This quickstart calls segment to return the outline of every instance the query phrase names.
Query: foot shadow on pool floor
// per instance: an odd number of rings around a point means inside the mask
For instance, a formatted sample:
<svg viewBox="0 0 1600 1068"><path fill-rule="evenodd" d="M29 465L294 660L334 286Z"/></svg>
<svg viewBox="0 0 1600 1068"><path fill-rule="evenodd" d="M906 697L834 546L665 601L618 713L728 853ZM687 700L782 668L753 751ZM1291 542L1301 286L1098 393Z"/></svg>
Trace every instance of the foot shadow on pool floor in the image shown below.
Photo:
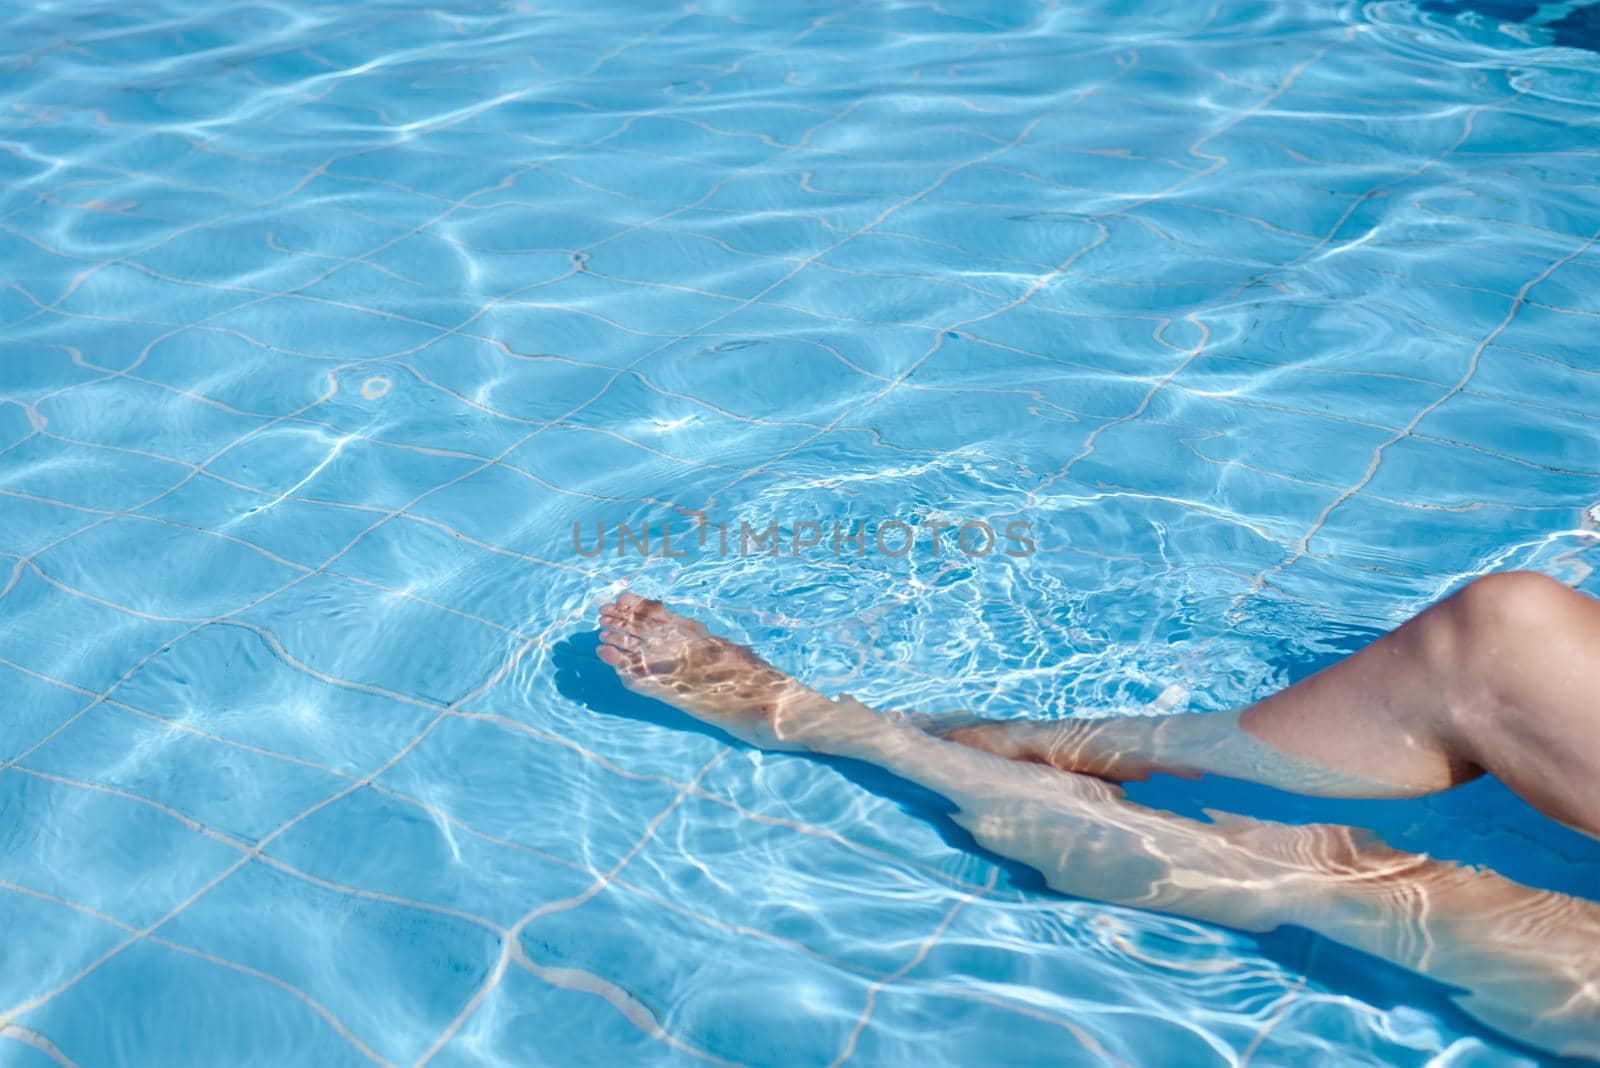
<svg viewBox="0 0 1600 1068"><path fill-rule="evenodd" d="M1527 884L1593 897L1600 882L1600 844L1541 817L1498 783L1486 778L1423 801L1317 799L1218 777L1197 781L1157 775L1147 782L1127 785L1128 797L1137 803L1205 821L1205 807L1289 823L1341 823L1371 830L1395 847L1492 867ZM1297 927L1284 927L1264 934L1228 930L1254 944L1260 955L1315 986L1348 996L1382 1011L1405 1006L1425 1012L1451 1030L1492 1040L1500 1050L1519 1053L1542 1065L1583 1066L1594 1062L1556 1057L1496 1032L1459 1009L1451 999L1456 989ZM595 712L700 735L738 749L745 744L665 703L630 692L620 684L613 669L598 659L599 633L592 631L572 635L552 651L557 693ZM858 787L889 801L910 817L929 824L950 847L982 858L1002 871L999 887L1024 893L1071 899L1049 888L1037 870L986 850L950 818L955 808L946 798L875 766L850 759L807 754L798 757L824 764ZM1325 660L1284 665L1292 682L1352 650L1334 649ZM1364 632L1350 635L1354 648L1371 638Z"/></svg>

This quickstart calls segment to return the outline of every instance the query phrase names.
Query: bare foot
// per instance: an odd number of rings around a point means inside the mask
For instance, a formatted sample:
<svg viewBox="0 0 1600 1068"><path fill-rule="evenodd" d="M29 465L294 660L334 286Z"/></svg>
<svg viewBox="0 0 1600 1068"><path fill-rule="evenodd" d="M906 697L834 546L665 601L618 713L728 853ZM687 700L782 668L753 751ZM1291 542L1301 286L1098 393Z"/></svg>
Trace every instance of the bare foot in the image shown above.
<svg viewBox="0 0 1600 1068"><path fill-rule="evenodd" d="M712 634L701 624L673 613L660 602L625 592L616 601L600 608L601 638L600 658L616 670L623 685L634 692L666 702L749 743L771 749L802 749L794 740L799 725L832 702L758 658L750 649Z"/></svg>

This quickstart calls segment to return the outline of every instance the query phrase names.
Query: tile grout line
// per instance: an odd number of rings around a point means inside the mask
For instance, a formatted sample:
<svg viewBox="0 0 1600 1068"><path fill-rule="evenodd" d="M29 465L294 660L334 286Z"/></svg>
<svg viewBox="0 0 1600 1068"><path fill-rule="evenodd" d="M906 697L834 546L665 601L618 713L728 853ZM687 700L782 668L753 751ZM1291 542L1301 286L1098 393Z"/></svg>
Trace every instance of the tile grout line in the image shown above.
<svg viewBox="0 0 1600 1068"><path fill-rule="evenodd" d="M1338 508L1357 495L1376 477L1384 455L1388 449L1413 435L1418 425L1429 415L1465 389L1476 374L1485 352L1504 331L1510 327L1524 303L1527 293L1562 267L1584 254L1600 240L1599 228L1575 249L1551 263L1537 275L1521 286L1501 321L1481 339L1471 353L1466 371L1447 391L1425 406L1398 432L1376 448L1362 477L1341 492L1324 508L1300 537L1294 554L1287 560L1266 569L1257 576L1255 582L1258 588L1265 586L1272 576L1282 572L1307 555L1311 541Z"/></svg>
<svg viewBox="0 0 1600 1068"><path fill-rule="evenodd" d="M867 992L863 1009L839 1052L829 1064L828 1068L838 1068L851 1059L856 1051L859 1038L866 1028L875 1009L878 994L920 965L964 908L995 888L998 878L999 868L992 868L984 887L965 893L954 903L934 930L921 941L913 955L892 973L870 985Z"/></svg>

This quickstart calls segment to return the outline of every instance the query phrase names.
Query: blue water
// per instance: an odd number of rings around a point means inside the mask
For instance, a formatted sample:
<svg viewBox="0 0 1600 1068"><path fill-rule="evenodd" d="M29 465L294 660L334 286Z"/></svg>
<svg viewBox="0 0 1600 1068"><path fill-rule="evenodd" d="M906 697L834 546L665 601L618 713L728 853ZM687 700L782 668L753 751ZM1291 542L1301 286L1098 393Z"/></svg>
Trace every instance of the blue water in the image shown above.
<svg viewBox="0 0 1600 1068"><path fill-rule="evenodd" d="M1600 187L1596 187L1600 5L1498 3L799 4L269 3L16 3L0 18L0 956L0 1062L19 1065L828 1063L1233 1065L1533 1064L1540 1055L1468 1019L1439 987L1291 930L1259 936L1049 894L1031 873L974 849L934 797L859 766L755 752L620 688L594 655L593 607L625 582L696 614L809 680L876 705L1034 716L1234 707L1349 651L1476 573L1534 567L1592 592L1600 480ZM1401 846L1497 867L1531 884L1600 896L1600 845L1554 827L1489 782L1423 803L1326 808L1223 783L1205 787L1255 815L1364 821ZM694 510L715 524L1025 521L1036 553L867 553L722 556L688 534ZM579 553L573 532L679 523L677 557ZM1158 779L1139 797L1178 808L1219 800Z"/></svg>

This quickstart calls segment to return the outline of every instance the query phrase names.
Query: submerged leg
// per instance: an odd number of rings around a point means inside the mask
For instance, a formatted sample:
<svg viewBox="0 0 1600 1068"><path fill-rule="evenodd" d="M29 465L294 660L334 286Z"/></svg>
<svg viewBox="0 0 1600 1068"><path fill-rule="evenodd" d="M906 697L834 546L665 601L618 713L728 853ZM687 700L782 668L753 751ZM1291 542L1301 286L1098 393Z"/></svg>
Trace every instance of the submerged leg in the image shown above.
<svg viewBox="0 0 1600 1068"><path fill-rule="evenodd" d="M1135 779L1155 770L1228 775L1303 793L1333 796L1414 796L1437 792L1489 771L1542 812L1575 828L1600 835L1600 604L1535 573L1507 573L1479 579L1359 652L1311 677L1238 713L1018 723L977 723L939 731L943 737L1014 759L1027 759L1113 779Z"/></svg>
<svg viewBox="0 0 1600 1068"><path fill-rule="evenodd" d="M851 699L831 700L658 604L629 594L603 609L603 656L630 689L665 701L753 743L867 760L947 797L960 808L956 819L987 849L1037 868L1054 889L1082 897L1159 910L1258 932L1291 923L1467 990L1462 1007L1510 1034L1554 1052L1600 1056L1600 905L1525 887L1496 875L1390 849L1361 832L1329 825L1287 826L1220 814L1209 824L1148 809L1127 801L1119 788L1100 779L1030 762L1011 760L932 736L898 713L877 713Z"/></svg>

